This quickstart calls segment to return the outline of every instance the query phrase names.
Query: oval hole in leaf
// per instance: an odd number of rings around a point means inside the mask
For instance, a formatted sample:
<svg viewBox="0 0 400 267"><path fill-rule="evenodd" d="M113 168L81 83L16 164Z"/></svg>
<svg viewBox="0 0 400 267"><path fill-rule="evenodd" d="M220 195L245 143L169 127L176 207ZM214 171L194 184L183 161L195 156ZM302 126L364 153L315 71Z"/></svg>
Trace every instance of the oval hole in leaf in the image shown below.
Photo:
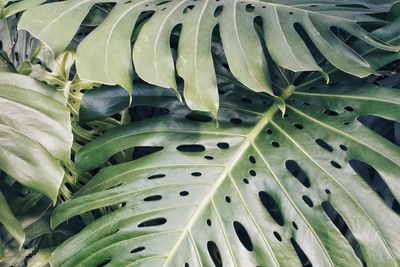
<svg viewBox="0 0 400 267"><path fill-rule="evenodd" d="M290 238L290 241L296 253L302 264L302 266L312 267L312 265L307 256L302 249L295 240L294 238Z"/></svg>
<svg viewBox="0 0 400 267"><path fill-rule="evenodd" d="M221 14L223 10L223 6L221 5L217 7L214 12L214 17L217 17L221 15L219 14Z"/></svg>
<svg viewBox="0 0 400 267"><path fill-rule="evenodd" d="M156 226L160 226L166 223L168 221L164 218L154 218L156 219L151 219L143 222L138 225L139 228L146 227Z"/></svg>
<svg viewBox="0 0 400 267"><path fill-rule="evenodd" d="M325 109L323 113L326 115L331 116L337 116L340 114L337 112L329 109Z"/></svg>
<svg viewBox="0 0 400 267"><path fill-rule="evenodd" d="M176 148L178 151L185 152L201 152L205 151L205 147L203 145L193 144L187 144L185 145L181 145Z"/></svg>
<svg viewBox="0 0 400 267"><path fill-rule="evenodd" d="M310 188L311 185L308 177L305 173L300 167L295 160L287 160L285 163L285 165L288 171L302 184L307 188Z"/></svg>
<svg viewBox="0 0 400 267"><path fill-rule="evenodd" d="M216 244L212 241L208 241L207 244L207 246L208 252L213 262L216 267L222 267L222 261L220 252Z"/></svg>
<svg viewBox="0 0 400 267"><path fill-rule="evenodd" d="M239 222L238 221L234 221L233 223L234 229L238 238L244 247L249 251L253 251L253 245L249 235L247 231L243 225Z"/></svg>
<svg viewBox="0 0 400 267"><path fill-rule="evenodd" d="M274 220L281 226L285 225L284 224L284 220L281 211L280 211L278 206L271 196L267 193L263 191L260 191L259 194L259 198L262 204Z"/></svg>
<svg viewBox="0 0 400 267"><path fill-rule="evenodd" d="M230 147L228 143L224 142L220 142L222 143L218 143L217 146L218 148L223 149L228 149Z"/></svg>
<svg viewBox="0 0 400 267"><path fill-rule="evenodd" d="M315 141L319 146L330 152L333 152L333 147L328 144L328 143L323 140L319 138L318 137Z"/></svg>
<svg viewBox="0 0 400 267"><path fill-rule="evenodd" d="M137 253L141 251L145 250L145 247L138 247L134 249L129 252L133 254L136 253Z"/></svg>
<svg viewBox="0 0 400 267"><path fill-rule="evenodd" d="M282 238L278 232L274 231L273 233L276 239L280 242L282 241Z"/></svg>
<svg viewBox="0 0 400 267"><path fill-rule="evenodd" d="M302 198L305 203L310 207L313 207L314 205L311 199L312 198L307 197L309 196L303 195Z"/></svg>
<svg viewBox="0 0 400 267"><path fill-rule="evenodd" d="M212 121L212 117L205 115L192 112L193 113L191 113L187 115L186 114L186 119L199 122L208 122Z"/></svg>
<svg viewBox="0 0 400 267"><path fill-rule="evenodd" d="M149 180L158 179L166 177L166 175L164 174L155 174L157 175L153 175L147 178Z"/></svg>
<svg viewBox="0 0 400 267"><path fill-rule="evenodd" d="M149 196L143 199L143 200L147 202L152 201L157 201L162 199L162 196L160 195L151 195L153 196Z"/></svg>

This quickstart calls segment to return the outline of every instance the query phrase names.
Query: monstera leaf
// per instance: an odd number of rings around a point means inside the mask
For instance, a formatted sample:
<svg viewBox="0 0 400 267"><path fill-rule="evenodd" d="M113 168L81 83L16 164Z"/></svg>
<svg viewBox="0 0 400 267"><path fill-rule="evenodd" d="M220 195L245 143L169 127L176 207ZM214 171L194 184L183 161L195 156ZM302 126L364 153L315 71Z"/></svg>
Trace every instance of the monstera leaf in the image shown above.
<svg viewBox="0 0 400 267"><path fill-rule="evenodd" d="M370 1L348 0L325 1L271 0L267 1L233 0L210 1L174 0L169 1L159 0L112 1L96 0L68 0L63 2L50 3L29 9L21 18L18 28L27 30L45 43L57 54L61 53L69 44L83 21L94 5L109 2L116 3L107 17L77 48L77 68L80 78L106 84L119 84L129 91L132 91L133 64L139 77L152 84L167 88L176 88L175 69L185 82L184 95L188 105L193 109L210 111L215 117L218 109L217 80L215 74L211 52L211 41L213 33L218 29L230 69L237 79L249 88L257 92L273 93L267 63L264 56L265 45L273 60L282 67L295 71L320 71L327 78L323 70L316 62L308 47L311 41L324 57L336 67L350 74L363 77L374 71L371 65L345 42L350 35L382 50L397 51L398 47L389 46L362 28L364 24L380 24L384 22L372 15L387 12L390 8L393 1ZM170 47L171 32L179 32L178 54L175 67L173 54ZM133 48L133 63L132 59L131 35L135 28L139 32ZM303 41L300 32L309 39ZM340 31L347 33L341 36ZM260 41L261 34L264 41Z"/></svg>
<svg viewBox="0 0 400 267"><path fill-rule="evenodd" d="M137 122L111 130L81 149L76 156L77 167L81 172L96 169L118 152L133 148L135 152L148 148L152 153L128 162L104 168L71 200L58 206L52 216L52 226L56 227L70 218L89 211L108 207L110 213L98 219L56 249L51 259L52 266L218 266L299 266L310 263L314 266L398 266L400 261L400 217L392 208L400 197L400 151L397 146L360 123L365 115L375 115L386 119L400 121L400 91L356 81L349 83L303 88L288 85L281 95L286 101L287 114L281 116L278 105L267 95L239 89L231 84L220 84L221 108L218 124L209 116L192 112L172 97L145 98L139 105L150 105L169 109L169 114ZM390 196L391 201L384 201L372 183L363 176L360 165L373 173Z"/></svg>
<svg viewBox="0 0 400 267"><path fill-rule="evenodd" d="M0 169L7 173L20 183L44 194L55 201L58 194L58 190L64 177L64 171L59 161L69 162L70 157L70 151L72 144L72 138L69 109L63 104L65 97L54 89L23 75L3 72L0 76Z"/></svg>

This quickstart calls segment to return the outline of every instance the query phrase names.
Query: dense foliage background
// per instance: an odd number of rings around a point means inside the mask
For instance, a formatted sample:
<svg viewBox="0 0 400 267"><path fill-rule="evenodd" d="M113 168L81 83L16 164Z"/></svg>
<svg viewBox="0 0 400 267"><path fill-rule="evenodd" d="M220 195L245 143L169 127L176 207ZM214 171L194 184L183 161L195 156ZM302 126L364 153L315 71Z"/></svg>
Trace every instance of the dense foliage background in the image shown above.
<svg viewBox="0 0 400 267"><path fill-rule="evenodd" d="M205 1L118 1L78 0L56 1L25 0L21 1L1 1L0 44L0 221L1 225L0 266L140 266L400 266L399 196L400 184L400 52L400 34L399 3L395 1L343 0Z"/></svg>

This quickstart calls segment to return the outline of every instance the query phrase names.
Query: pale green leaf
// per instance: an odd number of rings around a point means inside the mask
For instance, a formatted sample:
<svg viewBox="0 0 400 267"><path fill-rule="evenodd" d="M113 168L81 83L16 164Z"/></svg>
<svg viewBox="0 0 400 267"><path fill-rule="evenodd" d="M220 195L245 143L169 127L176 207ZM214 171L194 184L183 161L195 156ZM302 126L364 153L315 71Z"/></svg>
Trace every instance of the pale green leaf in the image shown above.
<svg viewBox="0 0 400 267"><path fill-rule="evenodd" d="M51 259L52 266L96 266L104 264L108 266L233 266L301 266L298 246L313 266L362 266L364 261L367 266L399 266L400 258L400 217L391 209L392 202L385 202L359 174L351 163L356 159L377 172L383 184L396 200L400 200L400 150L397 146L369 129L358 120L362 115L374 115L400 122L400 95L398 90L351 81L351 85L324 86L308 89L299 89L291 86L282 95L286 100L286 114L283 119L279 113L279 104L269 97L245 90L238 92L230 85L222 86L221 105L218 128L211 118L199 118L182 105L168 105L170 114L111 130L79 151L76 158L78 169L82 172L97 168L116 153L129 148L156 147L162 150L136 160L104 168L71 200L58 206L52 217L52 227L56 226L72 217L95 209L122 204L122 208L113 211L94 222L56 249ZM343 235L337 227L335 218L339 218L350 229ZM164 102L149 99L148 104L165 107Z"/></svg>
<svg viewBox="0 0 400 267"><path fill-rule="evenodd" d="M23 75L8 73L0 73L0 137L1 141L0 152L0 168L22 184L43 193L55 201L64 175L64 171L59 161L69 161L72 142L72 137L69 111L63 103L63 95L54 89Z"/></svg>
<svg viewBox="0 0 400 267"><path fill-rule="evenodd" d="M314 59L305 42L298 33L301 27L325 58L335 66L345 72L362 78L375 71L370 63L352 48L334 34L332 28L341 29L375 47L387 51L398 51L400 47L388 45L363 29L360 24L367 23L379 25L386 23L370 15L389 11L393 1L389 0L381 2L351 0L341 1L315 0L311 1L285 0L258 1L248 0L243 1L233 0L214 1L208 0L194 2L187 0L182 1L144 0L128 1L116 0L116 5L102 23L78 46L77 57L77 68L79 76L83 79L110 85L118 84L131 91L134 65L138 75L147 82L167 88L176 88L175 72L185 80L185 99L189 107L196 110L209 111L215 116L218 110L217 85L211 52L211 39L216 27L219 26L219 32L230 69L238 80L253 91L272 93L272 89L269 72L263 49L264 42L273 60L282 67L295 71L323 71ZM57 54L67 47L84 19L95 4L107 2L103 0L69 0L61 2L50 3L29 9L23 15L19 24L19 29L26 29L45 43ZM181 24L181 28L176 67L169 42L171 34ZM130 57L132 53L131 37L135 24L142 14L147 14L148 18L139 24L141 28L133 49L133 63ZM261 18L256 27L262 29L257 31L253 21L257 18Z"/></svg>

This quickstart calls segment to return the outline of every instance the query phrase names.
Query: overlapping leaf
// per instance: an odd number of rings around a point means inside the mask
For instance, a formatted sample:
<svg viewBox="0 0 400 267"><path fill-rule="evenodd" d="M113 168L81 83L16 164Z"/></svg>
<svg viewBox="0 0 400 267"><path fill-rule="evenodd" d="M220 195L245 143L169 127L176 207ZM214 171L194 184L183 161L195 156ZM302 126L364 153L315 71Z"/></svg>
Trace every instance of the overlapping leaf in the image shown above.
<svg viewBox="0 0 400 267"><path fill-rule="evenodd" d="M307 1L289 0L251 1L225 0L221 1L163 0L139 0L131 1L119 0L106 19L78 46L77 69L81 78L105 84L118 84L130 91L133 73L131 36L135 23L142 27L133 48L133 61L137 74L147 82L167 88L176 88L175 71L185 80L185 98L189 106L194 109L209 111L216 115L218 109L217 84L210 50L212 34L217 25L231 71L239 81L254 91L272 93L270 78L263 48L265 43L271 56L280 66L295 71L323 71L315 61L306 44L298 32L304 31L323 55L337 68L357 76L363 77L374 71L370 64L335 34L333 28L342 30L380 49L397 52L398 47L387 45L363 29L360 24L369 22L382 23L372 14L388 11L393 1L361 1L355 0L339 1ZM84 19L94 5L111 1L99 0L69 0L61 2L47 4L30 9L22 16L19 27L27 30L44 42L57 54L67 47ZM169 43L171 32L178 29L181 24L180 38L176 68ZM255 18L261 18L261 22L254 25ZM266 42L259 40L260 33Z"/></svg>
<svg viewBox="0 0 400 267"><path fill-rule="evenodd" d="M15 217L10 209L10 208L3 194L0 191L0 206L1 210L0 217L0 222L17 241L22 247L23 242L24 244L25 238L25 234L19 222ZM3 253L0 253L0 262L2 259Z"/></svg>
<svg viewBox="0 0 400 267"><path fill-rule="evenodd" d="M65 172L58 161L70 161L70 149L72 145L72 136L68 109L63 103L65 97L54 89L23 75L2 72L0 76L0 157L0 168L22 184L43 193L55 201Z"/></svg>
<svg viewBox="0 0 400 267"><path fill-rule="evenodd" d="M128 266L300 266L302 261L309 260L313 266L368 266L399 266L400 218L391 208L393 203L384 201L360 175L353 162L359 162L379 173L378 177L395 199L399 199L400 150L397 146L365 127L359 120L364 115L376 115L386 119L399 121L400 94L398 90L354 82L351 86L343 85L298 89L290 85L282 95L287 99L287 113L284 118L278 113L278 105L269 98L249 91L237 91L230 85L221 88L221 108L218 128L211 117L195 114L178 103L174 105L156 97L141 104L169 107L170 114L111 130L82 149L77 156L77 166L82 172L96 168L117 152L130 148L154 147L157 152L136 160L102 169L78 194L76 198L59 206L51 218L54 227L74 216L95 209L122 204L122 208L116 210L92 223L80 233L56 249L51 260L53 266ZM338 220L349 229L344 236L338 229Z"/></svg>

